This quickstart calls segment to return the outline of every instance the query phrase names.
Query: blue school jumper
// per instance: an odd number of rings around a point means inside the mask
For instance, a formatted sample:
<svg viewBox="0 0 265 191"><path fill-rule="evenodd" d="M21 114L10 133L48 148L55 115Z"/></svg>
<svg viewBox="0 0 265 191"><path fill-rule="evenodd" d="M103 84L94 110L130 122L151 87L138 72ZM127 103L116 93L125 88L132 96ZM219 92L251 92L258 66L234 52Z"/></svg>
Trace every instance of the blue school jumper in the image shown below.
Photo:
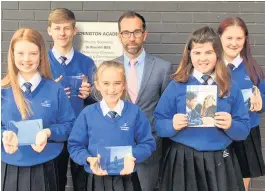
<svg viewBox="0 0 265 191"><path fill-rule="evenodd" d="M248 74L244 63L242 61L238 67L233 69L231 72L231 76L233 81L238 85L241 90L252 88L254 84L253 83L250 78ZM265 80L262 80L258 85L257 87L259 88L261 94L262 100L262 110L259 112L251 112L249 109L249 104L247 109L248 110L250 118L251 128L257 127L260 123L260 117L259 113L263 112L265 109Z"/></svg>
<svg viewBox="0 0 265 191"><path fill-rule="evenodd" d="M92 174L92 172L87 161L87 157L97 157L97 147L101 140L103 140L106 146L125 146L132 145L132 154L136 159L135 163L140 163L149 157L156 148L154 139L151 132L151 127L149 122L144 113L140 110L138 106L131 103L125 101L121 116L111 119L108 115L104 116L99 102L88 106L81 112L75 123L72 131L69 138L68 143L68 149L71 157L76 163L80 165L84 165L86 171Z"/></svg>
<svg viewBox="0 0 265 191"><path fill-rule="evenodd" d="M239 88L233 83L230 89L230 95L228 95L223 98L217 98L217 112L227 112L231 114L232 118L232 123L231 128L227 130L223 130L219 128L215 127L184 127L181 131L176 131L173 127L173 115L179 113L186 114L186 89L187 85L202 85L194 76L190 76L187 83L179 83L175 81L171 81L167 88L162 95L158 104L154 112L155 122L155 127L159 137L168 137L172 140L176 142L180 143L193 148L199 151L213 151L220 150L225 148L231 144L233 140L244 140L248 135L250 130L250 126L249 117L247 110L244 106L243 96L242 95ZM217 91L218 95L219 95L219 90Z"/></svg>
<svg viewBox="0 0 265 191"><path fill-rule="evenodd" d="M63 146L63 142L67 140L72 128L75 119L73 110L69 101L65 93L63 88L58 84L51 80L42 77L41 81L34 91L30 94L23 93L24 95L29 102L33 113L28 119L30 120L35 119L43 119L43 128L49 128L51 131L51 136L48 140L48 142L43 151L39 153L33 150L31 146L19 146L18 151L13 154L7 154L4 149L2 143L1 148L1 157L2 161L8 164L19 166L31 166L43 163L53 159L57 157L61 153ZM13 92L11 88L1 89L2 96L1 97L2 104L1 113L1 130L2 132L8 129L8 125L10 121L22 121L21 116L14 99Z"/></svg>
<svg viewBox="0 0 265 191"><path fill-rule="evenodd" d="M96 68L93 60L90 58L79 52L75 50L74 51L74 55L71 61L66 66L62 66L57 60L54 56L51 49L48 52L50 64L51 64L51 69L54 80L55 79L59 78L61 75L66 76L81 76L82 74L88 76L88 81L92 86L93 82L93 76L95 68ZM71 95L70 100L75 113L77 117L84 107L84 100L83 100L77 96L72 96ZM86 99L90 99L92 102L92 98L89 96L90 97Z"/></svg>

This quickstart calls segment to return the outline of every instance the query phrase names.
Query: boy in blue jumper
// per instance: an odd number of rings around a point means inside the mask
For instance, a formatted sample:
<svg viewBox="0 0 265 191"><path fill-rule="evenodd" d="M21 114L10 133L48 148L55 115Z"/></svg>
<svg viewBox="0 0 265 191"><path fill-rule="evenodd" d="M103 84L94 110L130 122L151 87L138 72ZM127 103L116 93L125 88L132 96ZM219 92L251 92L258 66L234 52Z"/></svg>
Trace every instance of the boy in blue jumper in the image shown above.
<svg viewBox="0 0 265 191"><path fill-rule="evenodd" d="M76 121L68 141L68 148L71 158L80 165L83 165L88 173L87 187L86 191L93 191L97 190L104 191L110 190L125 191L140 191L141 189L136 171L135 162L136 165L149 157L156 148L154 139L152 135L150 123L144 114L137 105L121 100L124 96L126 83L125 78L125 73L123 65L114 61L108 61L102 63L98 68L95 79L95 84L96 88L100 93L103 99L99 102L86 107L80 114ZM101 169L99 165L100 157L98 154L97 149L101 141L103 141L105 146L109 147L122 146L132 146L132 154L128 153L124 159L124 168L119 172L112 172L111 174L105 170Z"/></svg>
<svg viewBox="0 0 265 191"><path fill-rule="evenodd" d="M85 99L88 104L94 103L93 99L89 96L90 94L92 79L93 72L95 68L95 65L92 59L73 49L72 41L74 36L76 35L77 29L75 26L75 16L73 12L67 9L62 8L58 8L53 10L50 14L48 20L48 33L52 38L54 42L54 47L50 49L48 53L53 77L57 81L64 81L66 77L73 76L82 79L82 83L79 89L79 96L71 95L69 86L65 87L65 91L69 98L72 106L77 117L84 107L85 105ZM70 160L73 183L75 191L82 190L82 183L85 183L86 179L84 169L76 164L71 160ZM69 154L67 150L67 146L65 142L65 147L62 153L60 158L61 162L58 163L59 167L60 187L60 191L65 191L65 185L67 180L66 175L67 170Z"/></svg>
<svg viewBox="0 0 265 191"><path fill-rule="evenodd" d="M197 97L195 93L193 92L187 92L186 99L187 97L186 101L187 109L185 109L189 112L187 112L189 123L189 124L194 125L199 125L203 124L203 122L201 118L200 111L197 110L197 108L200 108L196 106L199 104L196 104L196 99Z"/></svg>
<svg viewBox="0 0 265 191"><path fill-rule="evenodd" d="M240 90L234 83L230 82L230 78L229 73L222 59L222 46L218 35L210 27L204 27L193 32L185 47L182 60L178 69L172 76L173 79L163 94L154 112L155 121L155 125L158 135L162 137L168 137L172 140L172 144L164 157L163 171L161 173L161 184L160 189L163 191L192 191L196 190L201 191L244 191L244 187L237 159L233 149L229 148L233 140L243 140L248 136L250 127L248 112L244 106L243 97ZM188 119L186 113L187 85L216 85L218 89L217 111L214 118L216 124L212 127L187 127L188 123Z"/></svg>
<svg viewBox="0 0 265 191"><path fill-rule="evenodd" d="M1 131L2 135L1 154L1 190L6 191L28 190L41 191L49 190L56 191L59 183L56 166L58 159L58 155L62 152L64 144L63 143L67 140L72 128L73 123L75 119L74 113L70 103L62 87L52 80L48 59L46 54L45 43L40 33L33 29L21 28L12 36L8 56L8 70L7 74L1 82ZM18 146L18 137L9 127L10 121L16 121L33 120L35 119L42 119L43 123L43 129L37 133L35 144ZM32 127L28 125L28 134Z"/></svg>
<svg viewBox="0 0 265 191"><path fill-rule="evenodd" d="M231 17L222 20L218 28L218 32L220 36L224 51L224 55L225 63L230 70L232 78L238 85L242 92L249 101L245 103L250 117L251 129L250 133L246 140L242 141L237 141L233 143L237 155L244 180L246 191L248 189L250 178L257 177L265 175L265 166L262 153L260 130L259 125L261 121L260 118L260 113L264 112L265 107L265 84L264 75L261 68L252 56L251 51L247 27L243 20L237 17L233 18Z"/></svg>

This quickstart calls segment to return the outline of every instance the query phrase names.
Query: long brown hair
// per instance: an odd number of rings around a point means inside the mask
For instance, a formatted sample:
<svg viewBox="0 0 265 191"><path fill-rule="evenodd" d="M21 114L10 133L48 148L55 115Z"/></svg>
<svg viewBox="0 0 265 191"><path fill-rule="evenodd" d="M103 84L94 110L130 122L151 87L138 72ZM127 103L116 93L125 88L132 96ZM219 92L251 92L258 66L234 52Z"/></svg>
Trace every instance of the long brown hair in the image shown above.
<svg viewBox="0 0 265 191"><path fill-rule="evenodd" d="M23 95L22 90L20 89L17 76L19 71L17 67L15 66L14 51L14 47L17 42L20 41L24 40L33 43L38 46L40 53L40 60L39 69L40 75L49 79L52 79L51 74L50 65L48 61L47 54L44 41L40 33L37 31L33 29L27 28L21 28L15 32L12 38L9 46L8 55L8 70L6 75L1 81L1 86L2 88L6 88L11 87L13 92L14 97L17 107L19 110L22 117L22 119L27 119L32 113L29 103L25 98Z"/></svg>
<svg viewBox="0 0 265 191"><path fill-rule="evenodd" d="M191 62L190 53L192 49L193 43L199 43L201 44L209 42L212 43L214 51L215 51L217 58L217 62L215 66L215 80L217 84L220 89L220 97L222 97L227 93L229 92L230 84L230 75L224 63L223 56L223 50L221 42L219 37L211 27L205 26L193 32L191 36L188 40L185 46L182 58L180 62L180 64L176 72L170 76L175 80L175 81L184 83L188 81L189 77L192 73L193 69L193 65Z"/></svg>
<svg viewBox="0 0 265 191"><path fill-rule="evenodd" d="M221 36L227 27L232 26L239 26L244 31L245 35L245 41L244 46L240 53L240 55L243 59L243 61L246 67L248 74L255 85L258 85L261 80L264 79L264 75L260 65L258 65L251 52L249 39L249 35L247 27L245 23L241 18L237 17L231 18L233 17L229 17L220 22L217 32Z"/></svg>

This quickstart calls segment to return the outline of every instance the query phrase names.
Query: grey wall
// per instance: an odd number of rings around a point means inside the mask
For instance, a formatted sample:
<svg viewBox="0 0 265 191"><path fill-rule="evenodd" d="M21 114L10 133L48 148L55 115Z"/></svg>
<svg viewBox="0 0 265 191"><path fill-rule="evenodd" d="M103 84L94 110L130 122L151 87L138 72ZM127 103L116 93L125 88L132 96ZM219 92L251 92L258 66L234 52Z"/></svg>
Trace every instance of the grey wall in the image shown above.
<svg viewBox="0 0 265 191"><path fill-rule="evenodd" d="M250 35L250 39L252 46L252 52L261 66L265 69L265 2L221 2L149 2L142 1L138 2L70 2L20 2L14 1L10 2L6 1L1 3L2 11L2 41L1 45L2 51L2 57L1 64L2 72L6 72L7 51L12 34L20 27L31 27L40 31L43 35L49 47L52 47L52 42L46 31L47 25L47 18L49 13L53 8L64 7L72 10L75 14L78 21L89 21L96 22L117 21L123 11L129 9L137 11L144 16L147 22L147 27L149 34L146 44L146 50L151 53L161 57L166 60L171 61L176 66L180 59L186 41L188 36L192 31L206 24L216 28L219 21L229 16L238 16L244 19L249 29ZM252 179L250 191L265 191L265 177ZM264 118L262 118L261 129L264 158L265 158L265 133ZM72 190L70 180L67 187L68 191Z"/></svg>

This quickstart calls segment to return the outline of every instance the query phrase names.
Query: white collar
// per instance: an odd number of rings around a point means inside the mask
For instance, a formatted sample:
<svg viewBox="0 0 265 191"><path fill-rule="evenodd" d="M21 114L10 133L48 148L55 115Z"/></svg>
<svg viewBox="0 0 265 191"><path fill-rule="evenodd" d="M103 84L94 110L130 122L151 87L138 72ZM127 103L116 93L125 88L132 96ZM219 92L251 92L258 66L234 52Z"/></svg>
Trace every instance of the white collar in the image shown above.
<svg viewBox="0 0 265 191"><path fill-rule="evenodd" d="M193 75L199 82L203 83L204 82L202 78L203 75L205 75L194 68L193 71ZM214 83L215 81L215 72L213 72L210 76L212 77L208 80L208 84L210 85Z"/></svg>
<svg viewBox="0 0 265 191"><path fill-rule="evenodd" d="M238 67L239 67L240 63L241 64L243 60L244 59L239 56L241 55L239 55L231 62L229 62L224 58L225 63L226 67L229 63L232 63L234 65L234 69L233 70Z"/></svg>
<svg viewBox="0 0 265 191"><path fill-rule="evenodd" d="M123 100L119 100L117 104L114 109L110 109L104 99L103 98L101 102L100 100L100 106L102 110L104 116L106 116L109 111L113 111L117 112L118 115L121 116L122 111L124 107L124 102Z"/></svg>
<svg viewBox="0 0 265 191"><path fill-rule="evenodd" d="M74 55L74 51L73 46L70 51L65 55L64 55L67 59L65 62L66 65L68 65L71 61ZM62 56L59 52L59 51L54 48L56 47L53 47L52 50L52 52L54 56L59 63L62 63L62 60L59 58Z"/></svg>
<svg viewBox="0 0 265 191"><path fill-rule="evenodd" d="M41 76L39 72L35 72L37 73L31 78L29 82L32 84L31 88L31 92L33 92L37 87L41 81ZM26 91L26 87L24 85L25 82L28 82L20 75L22 74L18 73L18 82L20 87L24 92Z"/></svg>

